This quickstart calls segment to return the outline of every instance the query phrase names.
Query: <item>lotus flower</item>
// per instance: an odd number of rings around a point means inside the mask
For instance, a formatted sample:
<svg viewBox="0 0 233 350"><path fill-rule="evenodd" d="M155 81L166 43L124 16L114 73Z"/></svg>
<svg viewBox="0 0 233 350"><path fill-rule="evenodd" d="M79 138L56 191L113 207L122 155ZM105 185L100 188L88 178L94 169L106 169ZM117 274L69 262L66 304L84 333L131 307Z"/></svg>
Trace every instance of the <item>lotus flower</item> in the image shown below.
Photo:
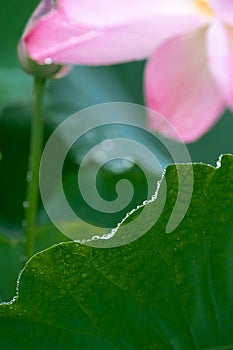
<svg viewBox="0 0 233 350"><path fill-rule="evenodd" d="M109 0L57 0L54 5L52 0L43 0L44 4L49 2L51 6L46 6L48 11L33 24L24 36L23 40L28 56L39 63L103 65L135 60L148 59L145 70L145 100L148 106L163 115L175 127L186 142L192 142L205 133L215 122L226 107L233 107L233 0ZM165 125L158 125L151 115L149 119L150 127L165 134L169 133Z"/></svg>

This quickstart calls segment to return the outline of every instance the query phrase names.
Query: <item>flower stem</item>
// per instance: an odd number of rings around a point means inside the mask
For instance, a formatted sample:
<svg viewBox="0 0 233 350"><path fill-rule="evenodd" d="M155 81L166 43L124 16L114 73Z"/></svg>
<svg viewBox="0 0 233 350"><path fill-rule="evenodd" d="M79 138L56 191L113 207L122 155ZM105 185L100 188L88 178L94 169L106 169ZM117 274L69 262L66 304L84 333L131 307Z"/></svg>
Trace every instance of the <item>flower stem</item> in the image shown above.
<svg viewBox="0 0 233 350"><path fill-rule="evenodd" d="M34 77L33 100L33 114L31 126L31 138L30 142L29 163L27 177L27 190L26 201L24 202L25 212L25 224L24 231L26 239L24 256L26 260L30 258L33 254L34 250L35 238L35 232L37 212L38 205L39 189L39 171L42 148L43 140L43 120L42 116L43 102L43 98L45 83L45 79Z"/></svg>

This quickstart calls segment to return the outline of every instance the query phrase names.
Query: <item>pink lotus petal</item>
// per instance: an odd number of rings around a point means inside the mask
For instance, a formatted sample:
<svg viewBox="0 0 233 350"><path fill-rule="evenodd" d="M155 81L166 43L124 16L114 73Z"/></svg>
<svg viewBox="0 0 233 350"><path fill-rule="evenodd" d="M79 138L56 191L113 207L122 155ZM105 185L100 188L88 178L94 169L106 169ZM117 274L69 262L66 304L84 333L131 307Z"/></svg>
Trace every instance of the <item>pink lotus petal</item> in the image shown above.
<svg viewBox="0 0 233 350"><path fill-rule="evenodd" d="M24 30L24 32L23 36L27 35L29 32L34 26L42 16L43 16L53 9L54 5L53 0L42 0L37 7L31 16Z"/></svg>
<svg viewBox="0 0 233 350"><path fill-rule="evenodd" d="M156 50L147 65L145 75L145 97L148 106L163 115L177 130L185 142L191 142L197 139L209 129L219 117L224 108L224 100L216 83L209 70L206 57L205 42L205 29L201 29L191 33L169 40ZM173 138L177 138L166 125L157 125L150 115L149 120L150 127L167 135Z"/></svg>
<svg viewBox="0 0 233 350"><path fill-rule="evenodd" d="M75 27L72 22L66 20L59 12L55 11L51 11L48 15L42 17L35 27L24 39L28 54L33 59L41 63L48 61L54 61L54 54L62 50L66 50L71 46L76 45L81 42L97 36L102 33L95 31L88 31L80 27L80 28ZM69 63L74 63L72 62L66 61Z"/></svg>
<svg viewBox="0 0 233 350"><path fill-rule="evenodd" d="M230 24L233 24L233 1L231 0L209 0L210 4L217 16L218 17L227 22Z"/></svg>
<svg viewBox="0 0 233 350"><path fill-rule="evenodd" d="M197 14L195 5L194 5L193 1L181 0L110 0L100 0L96 1L90 0L57 0L57 6L58 10L66 14L68 18L72 18L77 22L85 25L106 27L117 25L117 26L131 22L135 22L135 20L145 18L163 16L188 16Z"/></svg>
<svg viewBox="0 0 233 350"><path fill-rule="evenodd" d="M207 51L209 63L209 66L215 79L219 86L222 91L222 93L225 97L228 104L230 104L233 108L233 31L228 28L216 20L208 29L207 34Z"/></svg>
<svg viewBox="0 0 233 350"><path fill-rule="evenodd" d="M131 0L124 0L107 2L103 0L96 2L90 1L58 0L58 11L54 11L40 20L37 25L28 36L26 39L27 50L33 59L42 62L47 58L49 58L56 63L81 64L111 64L126 61L143 59L147 57L154 51L155 47L168 37L179 34L197 27L203 24L203 19L187 6L181 7L178 6L175 12L180 14L176 16L170 12L176 2L183 4L183 0L174 0L172 7L164 4L168 2L164 0L161 6L152 6L152 0L146 0L142 7L142 0L135 2ZM162 15L155 18L155 11L160 11ZM92 3L92 11L88 11ZM100 10L105 8L105 12ZM72 18L67 16L72 14ZM123 3L124 7L119 6Z"/></svg>

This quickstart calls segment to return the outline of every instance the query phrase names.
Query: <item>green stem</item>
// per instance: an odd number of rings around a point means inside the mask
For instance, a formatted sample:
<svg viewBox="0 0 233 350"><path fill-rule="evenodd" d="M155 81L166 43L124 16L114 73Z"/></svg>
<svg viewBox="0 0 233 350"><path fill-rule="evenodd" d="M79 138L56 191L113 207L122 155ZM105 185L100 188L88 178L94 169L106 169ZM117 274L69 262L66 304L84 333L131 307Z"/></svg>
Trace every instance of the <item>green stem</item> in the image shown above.
<svg viewBox="0 0 233 350"><path fill-rule="evenodd" d="M34 250L36 221L38 204L39 190L39 171L42 148L43 138L43 120L42 116L43 102L43 98L45 83L45 79L39 78L34 78L33 101L33 116L31 126L31 138L30 142L29 163L27 177L27 183L28 181L27 190L26 201L24 202L25 212L25 226L24 231L26 239L25 248L25 260L29 259L33 254Z"/></svg>

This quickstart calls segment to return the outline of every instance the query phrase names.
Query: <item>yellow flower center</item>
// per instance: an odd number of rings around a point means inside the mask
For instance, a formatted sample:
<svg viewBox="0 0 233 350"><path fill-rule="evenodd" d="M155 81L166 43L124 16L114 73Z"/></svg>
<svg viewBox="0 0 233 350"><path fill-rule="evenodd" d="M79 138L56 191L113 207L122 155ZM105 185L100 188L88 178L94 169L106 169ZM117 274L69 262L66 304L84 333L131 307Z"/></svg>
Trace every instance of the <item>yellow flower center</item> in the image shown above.
<svg viewBox="0 0 233 350"><path fill-rule="evenodd" d="M202 12L202 14L203 14L207 15L212 16L214 15L213 11L210 6L208 2L208 0L194 0L195 2L196 7L197 5L198 10Z"/></svg>

